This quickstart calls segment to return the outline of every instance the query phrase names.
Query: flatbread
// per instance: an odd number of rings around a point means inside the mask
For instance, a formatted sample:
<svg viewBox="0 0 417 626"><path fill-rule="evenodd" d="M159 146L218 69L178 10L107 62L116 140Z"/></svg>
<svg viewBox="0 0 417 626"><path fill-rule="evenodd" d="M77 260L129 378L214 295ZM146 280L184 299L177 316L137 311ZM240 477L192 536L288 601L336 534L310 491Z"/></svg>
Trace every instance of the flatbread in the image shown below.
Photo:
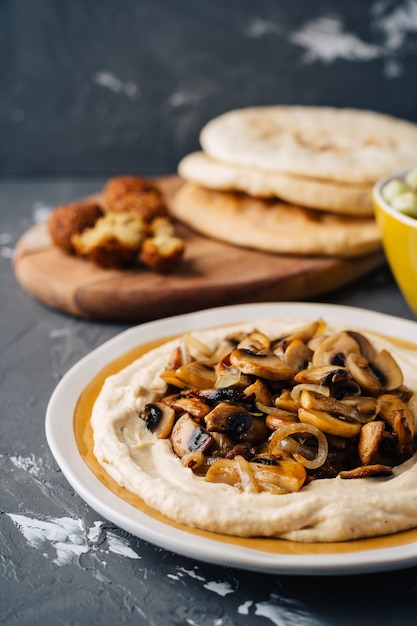
<svg viewBox="0 0 417 626"><path fill-rule="evenodd" d="M203 151L209 156L219 161L249 166L301 176L352 183L372 183L382 176L415 165L417 154L417 125L403 120L371 111L307 106L270 106L232 110L210 121L201 131L200 140Z"/></svg>
<svg viewBox="0 0 417 626"><path fill-rule="evenodd" d="M372 184L348 184L302 177L270 170L266 170L238 164L221 162L208 156L201 151L187 155L181 160L178 166L178 174L186 180L214 190L225 191L240 191L256 197L265 198L279 198L288 202L311 208L360 217L368 217L373 215L372 196Z"/></svg>
<svg viewBox="0 0 417 626"><path fill-rule="evenodd" d="M186 182L176 194L171 205L171 211L174 216L196 231L206 236L235 245L275 253L305 255L323 255L347 257L356 257L381 248L379 229L374 219L346 217L291 205L278 200L268 200L256 199L245 194L215 191Z"/></svg>

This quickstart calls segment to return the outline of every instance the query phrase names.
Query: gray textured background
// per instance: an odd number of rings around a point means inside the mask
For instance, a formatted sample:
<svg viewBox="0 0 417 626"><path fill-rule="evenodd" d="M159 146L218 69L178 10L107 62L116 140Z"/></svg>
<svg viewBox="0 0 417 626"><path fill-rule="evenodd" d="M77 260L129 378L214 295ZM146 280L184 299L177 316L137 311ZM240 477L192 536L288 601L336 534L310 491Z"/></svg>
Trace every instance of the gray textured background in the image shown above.
<svg viewBox="0 0 417 626"><path fill-rule="evenodd" d="M180 158L198 147L198 131L208 119L231 108L273 103L333 105L375 109L417 122L417 0L226 0L0 0L0 176L39 175L87 175L135 172L154 174L174 172Z"/></svg>

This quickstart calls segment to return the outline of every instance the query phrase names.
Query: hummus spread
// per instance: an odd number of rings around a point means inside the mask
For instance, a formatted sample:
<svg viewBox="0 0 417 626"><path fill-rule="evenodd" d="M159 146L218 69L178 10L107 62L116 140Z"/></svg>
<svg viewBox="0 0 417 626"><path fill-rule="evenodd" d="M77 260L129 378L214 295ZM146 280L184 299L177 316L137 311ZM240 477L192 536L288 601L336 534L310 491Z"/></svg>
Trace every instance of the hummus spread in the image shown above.
<svg viewBox="0 0 417 626"><path fill-rule="evenodd" d="M417 526L417 455L393 467L391 475L346 480L339 476L312 480L296 492L282 493L241 491L230 484L208 482L183 464L172 448L170 439L156 438L140 415L146 405L161 398L166 393L166 385L161 375L180 339L174 339L150 351L122 370L106 379L94 405L91 418L94 440L94 453L99 463L116 482L141 498L150 506L176 522L208 531L244 537L256 536L276 537L305 542L335 542L394 533ZM261 320L256 322L192 332L192 336L213 351L227 334L238 331L251 332L255 329L274 339L301 327L305 322L301 320ZM404 387L417 390L417 351L392 342L387 338L360 330L377 350L388 350L401 367ZM342 328L327 325L326 332L340 332Z"/></svg>

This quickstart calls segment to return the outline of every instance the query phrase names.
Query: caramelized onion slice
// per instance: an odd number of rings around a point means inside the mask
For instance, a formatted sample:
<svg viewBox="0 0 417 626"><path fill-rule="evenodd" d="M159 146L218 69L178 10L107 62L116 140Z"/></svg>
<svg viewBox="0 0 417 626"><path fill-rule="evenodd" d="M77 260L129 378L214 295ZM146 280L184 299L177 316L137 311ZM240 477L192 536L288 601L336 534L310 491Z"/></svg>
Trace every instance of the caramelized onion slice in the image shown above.
<svg viewBox="0 0 417 626"><path fill-rule="evenodd" d="M294 386L291 391L291 397L295 402L299 403L301 394L303 390L311 391L325 396L326 397L330 397L330 390L328 386L321 384L305 383L301 383Z"/></svg>
<svg viewBox="0 0 417 626"><path fill-rule="evenodd" d="M269 448L271 455L278 456L282 449L281 443L288 437L295 434L311 434L316 438L318 445L317 453L314 459L308 459L305 455L305 447L300 444L296 451L292 452L294 459L308 469L316 469L322 465L326 460L328 452L328 443L324 434L317 428L311 424L303 423L297 423L293 424L285 424L278 428L271 436L269 442Z"/></svg>

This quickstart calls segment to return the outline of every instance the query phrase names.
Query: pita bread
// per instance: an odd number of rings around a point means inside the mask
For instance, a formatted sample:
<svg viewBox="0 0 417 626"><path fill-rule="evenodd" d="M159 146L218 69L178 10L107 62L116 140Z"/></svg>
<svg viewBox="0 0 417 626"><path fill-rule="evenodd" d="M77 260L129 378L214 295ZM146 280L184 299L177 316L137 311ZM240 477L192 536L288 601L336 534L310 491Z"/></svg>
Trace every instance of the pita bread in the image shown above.
<svg viewBox="0 0 417 626"><path fill-rule="evenodd" d="M200 142L204 152L209 156L220 161L301 176L351 183L372 183L382 176L415 165L417 154L417 125L409 122L375 112L352 109L339 109L327 107L291 106L270 106L232 110L210 121L201 131Z"/></svg>
<svg viewBox="0 0 417 626"><path fill-rule="evenodd" d="M348 257L359 256L381 248L379 229L374 219L344 217L287 204L277 200L268 200L256 199L243 194L215 191L186 182L175 196L170 210L174 216L196 231L206 236L235 245L275 253L305 255L324 255Z"/></svg>
<svg viewBox="0 0 417 626"><path fill-rule="evenodd" d="M373 216L372 195L372 184L352 185L296 176L289 174L218 161L201 152L195 152L188 155L181 160L178 167L178 174L186 180L211 189L222 191L241 191L258 198L278 198L294 204L341 214L363 217Z"/></svg>

